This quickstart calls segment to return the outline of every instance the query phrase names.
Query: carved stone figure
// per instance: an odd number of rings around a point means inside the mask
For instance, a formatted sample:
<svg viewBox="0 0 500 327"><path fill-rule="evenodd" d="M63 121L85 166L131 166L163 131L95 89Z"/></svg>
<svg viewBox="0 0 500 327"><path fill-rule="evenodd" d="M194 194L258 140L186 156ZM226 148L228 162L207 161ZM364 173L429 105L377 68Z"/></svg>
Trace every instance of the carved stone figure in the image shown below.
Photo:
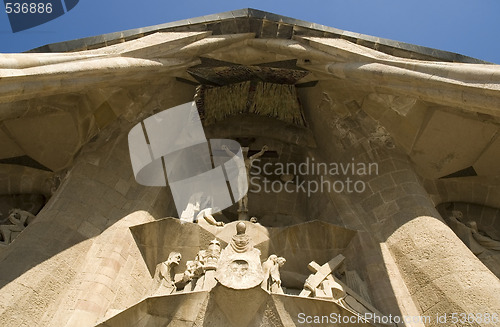
<svg viewBox="0 0 500 327"><path fill-rule="evenodd" d="M462 222L463 218L462 212L457 210L453 210L451 216L449 216L447 220L448 224L455 233L475 255L481 254L485 249L476 241L472 235L472 229L466 225Z"/></svg>
<svg viewBox="0 0 500 327"><path fill-rule="evenodd" d="M221 254L221 249L220 242L215 239L210 242L207 250L203 250L199 251L197 256L195 260L200 264L202 273L200 277L197 281L194 289L195 291L202 290L210 290L215 286L217 282L215 276L216 271L218 262Z"/></svg>
<svg viewBox="0 0 500 327"><path fill-rule="evenodd" d="M254 248L249 236L245 234L246 230L246 226L244 222L239 222L236 227L237 233L232 238L230 243L221 253L220 259L217 266L216 279L224 286L235 289L246 289L254 287L262 283L264 276L260 259L260 251Z"/></svg>
<svg viewBox="0 0 500 327"><path fill-rule="evenodd" d="M195 221L199 221L199 219L204 218L206 222L210 224L218 227L222 227L224 226L224 222L218 221L213 217L212 213L213 209L212 208L208 208L201 211L200 212L197 216Z"/></svg>
<svg viewBox="0 0 500 327"><path fill-rule="evenodd" d="M249 236L245 234L246 230L246 224L242 223L238 223L236 227L237 233L233 236L229 245L225 250L227 249L226 253L227 252L243 253L253 251L253 245Z"/></svg>
<svg viewBox="0 0 500 327"><path fill-rule="evenodd" d="M24 230L27 226L35 217L34 215L27 211L19 209L12 209L9 214L8 219L11 224L0 225L0 234L2 238L0 241L0 245L7 245L11 243L17 235L12 233L18 233Z"/></svg>
<svg viewBox="0 0 500 327"><path fill-rule="evenodd" d="M466 223L463 222L463 215L461 211L453 210L451 216L447 217L447 223L454 232L471 251L473 253L498 277L500 277L500 242L480 232L475 221L471 221Z"/></svg>
<svg viewBox="0 0 500 327"><path fill-rule="evenodd" d="M264 279L262 282L261 286L263 290L269 291L270 289L269 281L271 276L271 271L272 267L276 264L276 260L279 257L275 254L271 254L267 260L262 263L262 270L264 273Z"/></svg>
<svg viewBox="0 0 500 327"><path fill-rule="evenodd" d="M267 260L262 263L262 267L264 275L264 279L261 284L261 286L264 290L269 291L270 291L270 273L272 268L273 268L276 263L277 257L275 254L271 254L268 258Z"/></svg>
<svg viewBox="0 0 500 327"><path fill-rule="evenodd" d="M248 206L248 198L247 193L244 188L245 181L249 188L250 182L250 170L254 161L259 158L268 150L268 146L264 145L262 149L257 153L249 157L248 156L249 147L242 147L242 151L244 162L244 167L239 167L239 171L240 173L238 177L238 188L239 194L244 194L242 198L238 202L239 206L238 211L240 220L247 220ZM230 157L235 156L235 154L231 152L227 146L223 144L222 148Z"/></svg>
<svg viewBox="0 0 500 327"><path fill-rule="evenodd" d="M169 255L167 260L159 264L157 268L157 279L159 279L159 286L156 293L163 294L171 294L176 291L175 280L174 281L175 272L174 270L176 266L178 266L180 262L182 257L179 252L171 252Z"/></svg>
<svg viewBox="0 0 500 327"><path fill-rule="evenodd" d="M279 268L283 266L286 261L286 259L282 257L278 257L273 254L262 264L262 268L264 273L264 279L261 284L261 286L264 290L275 293L284 294L283 290L281 287L281 280L279 270Z"/></svg>
<svg viewBox="0 0 500 327"><path fill-rule="evenodd" d="M201 265L198 261L194 260L191 260L186 262L186 271L184 272L182 282L186 284L183 289L184 292L189 292L194 290L197 282L198 278L202 276L203 272L203 269Z"/></svg>
<svg viewBox="0 0 500 327"><path fill-rule="evenodd" d="M183 222L196 222L200 219L205 219L205 221L211 225L222 227L224 226L224 223L216 220L213 216L214 213L219 211L209 206L208 206L211 202L208 197L204 196L202 192L199 192L192 195L189 200L185 210L181 214L180 220Z"/></svg>
<svg viewBox="0 0 500 327"><path fill-rule="evenodd" d="M273 267L270 272L271 280L270 291L274 293L284 294L281 284L281 279L279 269L286 263L286 259L282 257L278 257L276 261L276 263Z"/></svg>
<svg viewBox="0 0 500 327"><path fill-rule="evenodd" d="M480 232L475 221L471 221L467 224L471 229L472 235L477 242L486 249L496 251L500 251L500 241L495 240L489 236L484 234Z"/></svg>
<svg viewBox="0 0 500 327"><path fill-rule="evenodd" d="M208 269L213 270L217 268L217 263L220 257L221 251L221 246L219 241L215 239L209 243L209 246L206 252L206 259L204 267L206 271Z"/></svg>
<svg viewBox="0 0 500 327"><path fill-rule="evenodd" d="M182 212L180 218L181 222L194 222L195 218L196 217L200 210L200 204L202 195L201 191L197 193L193 194L190 197L185 209Z"/></svg>

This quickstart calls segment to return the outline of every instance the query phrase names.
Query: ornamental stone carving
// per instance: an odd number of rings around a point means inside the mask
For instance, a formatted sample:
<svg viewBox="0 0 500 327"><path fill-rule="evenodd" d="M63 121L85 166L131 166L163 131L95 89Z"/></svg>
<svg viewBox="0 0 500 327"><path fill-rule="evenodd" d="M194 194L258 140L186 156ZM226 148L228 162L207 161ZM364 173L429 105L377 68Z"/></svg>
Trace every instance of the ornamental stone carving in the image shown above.
<svg viewBox="0 0 500 327"><path fill-rule="evenodd" d="M230 243L221 253L216 275L216 279L224 286L234 289L249 289L261 284L264 278L260 257L260 251L254 247L250 237L245 233L246 227L245 223L239 222L236 226L236 233L232 238Z"/></svg>

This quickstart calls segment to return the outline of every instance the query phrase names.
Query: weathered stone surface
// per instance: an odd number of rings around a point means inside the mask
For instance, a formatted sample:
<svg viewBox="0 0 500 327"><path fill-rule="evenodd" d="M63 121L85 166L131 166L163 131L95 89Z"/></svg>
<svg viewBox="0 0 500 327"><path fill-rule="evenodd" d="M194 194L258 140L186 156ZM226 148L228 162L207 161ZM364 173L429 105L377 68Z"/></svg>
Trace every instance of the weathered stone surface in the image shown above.
<svg viewBox="0 0 500 327"><path fill-rule="evenodd" d="M236 226L236 233L232 238L228 245L222 251L217 265L217 269L215 277L220 283L226 287L233 289L249 289L261 284L264 278L264 273L262 269L261 260L260 256L262 252L255 248L253 242L249 236L245 233L246 229L245 223L239 222Z"/></svg>
<svg viewBox="0 0 500 327"><path fill-rule="evenodd" d="M311 323L315 316L321 321L322 312L331 313L336 316L356 317L355 314L329 301L318 301L292 296L276 294L269 295L259 287L246 290L233 290L218 286L210 292L198 292L160 297L147 298L131 308L103 322L97 326L118 326L141 323L146 326L159 326L167 324L212 325L233 327L238 326L244 327L249 326L298 326L302 324L307 324L305 319ZM371 324L361 319L355 326L380 326ZM330 322L324 319L323 323L328 323L333 326L341 326L341 324ZM309 318L302 314L307 311ZM173 316L171 312L177 312Z"/></svg>
<svg viewBox="0 0 500 327"><path fill-rule="evenodd" d="M500 66L449 53L357 34L249 9L44 47L45 51L74 51L65 53L0 54L0 226L6 221L8 210L17 207L37 216L9 245L0 248L0 326L101 326L140 325L288 326L301 324L299 313L313 317L333 313L354 317L358 302L394 316L499 313L500 280L474 254L445 223L449 210L460 210L478 226L468 235L494 252L500 235L499 127ZM198 83L230 93L226 83L247 76L258 76L288 85L274 90L293 90L302 108L291 117L277 103L275 112L237 112L232 108L212 108L213 125L206 126L206 137L234 139L257 154L266 144L270 151L254 162L250 193L240 205L240 217L256 218L242 223L254 247L233 240L238 222L238 204L223 210L216 222L180 223L170 188L143 187L134 180L127 143L129 128L158 112L193 100ZM324 299L297 297L308 275L309 262L324 263L339 255L345 256L345 268L326 275L315 287L324 292ZM317 163L344 165L359 163L376 165L373 174L347 169L338 173L268 171L278 164L297 166L313 160ZM169 281L171 295L151 296L156 265L167 260L172 251L183 257ZM252 262L258 277L247 284L230 276L249 269ZM225 275L216 278L215 243L219 242ZM336 305L336 283L346 290L346 307ZM286 264L275 270L278 257L286 258ZM440 326L435 319L417 326ZM481 321L479 326L495 326L499 323ZM343 189L323 189L332 185L342 185ZM300 116L301 125L290 123ZM258 270L263 261L266 275ZM357 326L374 325L362 320ZM356 299L351 293L363 293Z"/></svg>
<svg viewBox="0 0 500 327"><path fill-rule="evenodd" d="M457 115L445 112L439 110L434 113L414 145L412 157L413 161L421 168L424 175L435 178L445 176L454 172L473 165L474 163L490 142L498 129L495 125L464 118ZM435 141L440 139L440 143Z"/></svg>

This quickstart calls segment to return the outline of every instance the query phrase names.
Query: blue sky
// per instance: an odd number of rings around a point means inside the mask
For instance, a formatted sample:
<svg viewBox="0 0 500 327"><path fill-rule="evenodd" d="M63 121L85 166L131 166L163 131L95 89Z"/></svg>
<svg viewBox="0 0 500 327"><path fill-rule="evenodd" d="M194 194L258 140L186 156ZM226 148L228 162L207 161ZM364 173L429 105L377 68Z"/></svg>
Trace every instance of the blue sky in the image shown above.
<svg viewBox="0 0 500 327"><path fill-rule="evenodd" d="M373 0L325 0L287 1L277 0L255 1L223 0L219 1L161 0L81 0L76 7L59 18L28 30L12 33L5 10L0 12L0 52L21 52L46 44L158 24L210 14L250 7L257 9L354 32L376 36L453 52L500 64L500 0L422 0L418 1L402 0L395 1ZM4 0L14 2L19 0Z"/></svg>

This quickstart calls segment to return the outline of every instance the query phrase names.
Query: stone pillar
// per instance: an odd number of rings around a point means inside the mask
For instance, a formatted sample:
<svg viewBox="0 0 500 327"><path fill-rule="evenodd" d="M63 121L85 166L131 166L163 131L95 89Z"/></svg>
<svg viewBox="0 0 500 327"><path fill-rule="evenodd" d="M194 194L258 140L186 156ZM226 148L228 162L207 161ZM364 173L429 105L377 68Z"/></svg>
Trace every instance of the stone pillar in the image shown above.
<svg viewBox="0 0 500 327"><path fill-rule="evenodd" d="M488 314L500 314L500 280L482 264L443 221L420 182L407 157L388 151L383 159L379 161L379 176L371 176L366 181L370 188L363 196L360 203L363 210L367 229L374 232L375 239L387 246L415 303L419 309L421 315L430 317L430 322L425 326L436 326L451 325L452 314ZM439 323L436 319L436 315L448 315L447 324ZM486 323L483 318L479 326L497 326L499 323Z"/></svg>
<svg viewBox="0 0 500 327"><path fill-rule="evenodd" d="M135 183L129 158L126 133L106 141L96 150L88 149L80 156L64 182L35 220L0 256L0 326L93 326L104 317L125 309L140 300L148 293L152 278L128 227L154 220L150 213L164 188L144 187Z"/></svg>
<svg viewBox="0 0 500 327"><path fill-rule="evenodd" d="M366 231L373 239L373 244L380 243L380 248L371 247L371 252L364 251L365 247L359 253L363 256L367 279L373 294L374 305L384 313L411 314L396 298L394 289L404 283L421 315L476 313L500 313L500 281L468 249L444 222L437 211L428 194L424 189L407 156L395 147L381 141L380 136L374 137L373 132L380 125L355 105L364 101L360 95L351 111L345 104L353 102L351 93L345 98L339 90L320 82L318 88L302 90L305 108L309 108L307 117L318 145L315 152L330 163L351 162L378 163L378 174L369 176L353 176L358 180L363 180L368 188L360 194L353 193L331 194L330 198L338 212L339 219L348 227ZM391 266L396 266L400 274L392 274L386 262L392 262ZM433 316L429 326L441 326L453 324L439 324ZM388 252L392 258L385 260ZM386 284L389 279L392 289ZM495 326L484 322L484 326Z"/></svg>

